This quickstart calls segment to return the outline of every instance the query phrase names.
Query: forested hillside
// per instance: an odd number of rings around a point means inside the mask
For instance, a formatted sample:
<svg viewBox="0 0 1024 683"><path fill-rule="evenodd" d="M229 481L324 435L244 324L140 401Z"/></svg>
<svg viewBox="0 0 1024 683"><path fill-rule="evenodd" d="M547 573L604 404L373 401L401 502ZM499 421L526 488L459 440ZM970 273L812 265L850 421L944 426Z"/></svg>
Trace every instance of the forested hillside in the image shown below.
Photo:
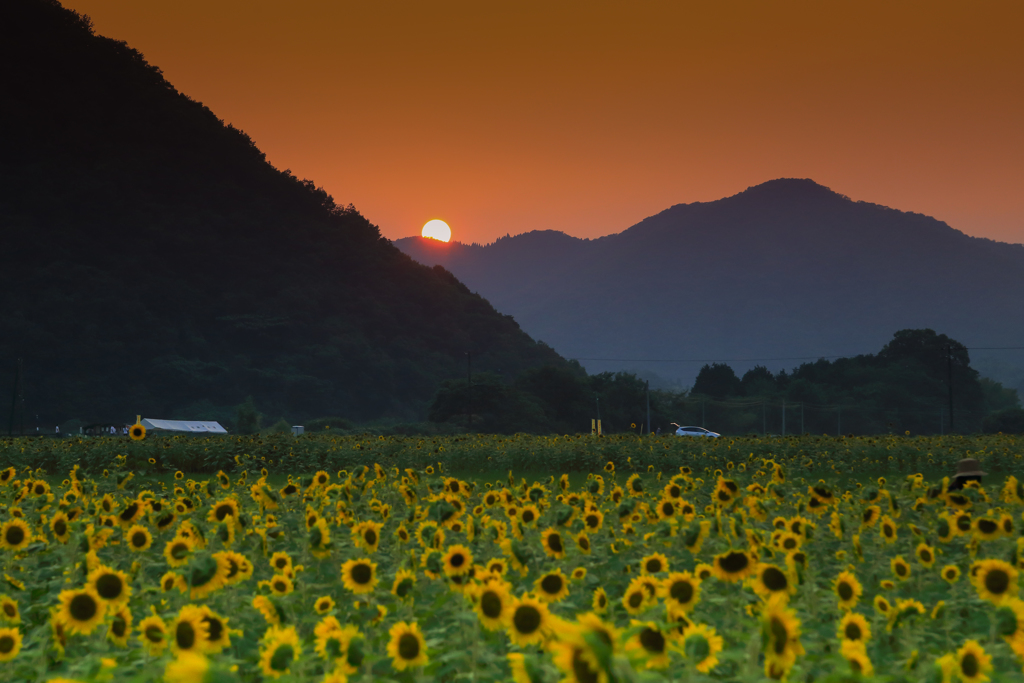
<svg viewBox="0 0 1024 683"><path fill-rule="evenodd" d="M312 182L271 166L251 139L166 82L160 71L125 43L94 35L88 20L48 0L8 0L0 5L0 234L0 387L8 398L20 358L26 422L52 426L69 419L125 421L140 413L161 417L228 418L248 395L269 418L338 415L359 419L387 416L420 420L440 381L464 374L468 351L476 368L512 377L525 368L566 364L551 349L537 343L443 269L419 265L397 250L354 207L340 205Z"/></svg>

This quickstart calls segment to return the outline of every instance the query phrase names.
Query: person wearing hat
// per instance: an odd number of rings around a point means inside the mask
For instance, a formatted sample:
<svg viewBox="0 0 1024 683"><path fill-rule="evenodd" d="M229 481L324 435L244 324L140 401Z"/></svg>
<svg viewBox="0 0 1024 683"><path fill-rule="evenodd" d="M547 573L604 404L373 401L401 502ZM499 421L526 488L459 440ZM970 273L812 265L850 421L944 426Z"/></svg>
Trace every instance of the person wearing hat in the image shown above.
<svg viewBox="0 0 1024 683"><path fill-rule="evenodd" d="M953 480L948 487L948 491L962 490L967 481L976 481L981 482L981 478L988 473L981 470L979 460L972 458L967 458L959 461L957 465L957 472Z"/></svg>

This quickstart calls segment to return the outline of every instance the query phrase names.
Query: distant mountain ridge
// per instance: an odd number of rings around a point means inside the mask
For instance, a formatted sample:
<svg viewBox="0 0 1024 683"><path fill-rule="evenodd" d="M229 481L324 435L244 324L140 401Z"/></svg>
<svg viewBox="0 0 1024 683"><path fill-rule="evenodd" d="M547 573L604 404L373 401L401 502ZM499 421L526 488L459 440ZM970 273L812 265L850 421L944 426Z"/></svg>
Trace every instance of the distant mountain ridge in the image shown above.
<svg viewBox="0 0 1024 683"><path fill-rule="evenodd" d="M970 237L931 217L852 200L808 179L777 179L717 201L676 205L616 234L586 241L550 230L502 238L487 246L446 245L417 237L394 242L420 263L442 265L503 312L511 315L531 334L571 358L674 359L728 359L852 355L881 347L897 329L932 328L972 346L1024 346L1024 317L1018 314L1024 295L1024 246ZM690 383L700 364L581 361L591 371L625 368L648 371ZM1024 355L1010 356L972 352L975 367L998 367L1003 379L1016 387L1024 383ZM762 363L776 369L795 366L795 361ZM738 372L755 364L737 362Z"/></svg>

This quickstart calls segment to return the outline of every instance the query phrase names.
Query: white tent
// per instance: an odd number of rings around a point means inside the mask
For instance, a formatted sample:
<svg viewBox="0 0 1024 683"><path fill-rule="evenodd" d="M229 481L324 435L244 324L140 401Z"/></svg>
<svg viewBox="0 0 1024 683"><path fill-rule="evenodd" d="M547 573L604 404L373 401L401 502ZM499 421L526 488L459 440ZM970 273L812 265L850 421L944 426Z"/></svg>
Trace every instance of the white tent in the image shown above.
<svg viewBox="0 0 1024 683"><path fill-rule="evenodd" d="M147 431L162 431L199 434L205 433L220 434L228 434L227 430L222 427L218 422L212 421L190 421L168 420L146 418L141 420L141 424L145 427Z"/></svg>

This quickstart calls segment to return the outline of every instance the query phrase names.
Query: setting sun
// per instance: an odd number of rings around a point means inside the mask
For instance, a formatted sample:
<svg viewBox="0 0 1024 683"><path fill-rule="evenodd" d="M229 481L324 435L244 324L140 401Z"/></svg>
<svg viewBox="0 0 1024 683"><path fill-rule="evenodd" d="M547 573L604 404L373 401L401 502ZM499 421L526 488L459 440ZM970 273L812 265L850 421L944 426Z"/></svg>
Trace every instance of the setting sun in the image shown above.
<svg viewBox="0 0 1024 683"><path fill-rule="evenodd" d="M423 238L432 238L444 242L448 242L451 238L451 229L444 221L437 219L428 221L423 227L421 234Z"/></svg>

